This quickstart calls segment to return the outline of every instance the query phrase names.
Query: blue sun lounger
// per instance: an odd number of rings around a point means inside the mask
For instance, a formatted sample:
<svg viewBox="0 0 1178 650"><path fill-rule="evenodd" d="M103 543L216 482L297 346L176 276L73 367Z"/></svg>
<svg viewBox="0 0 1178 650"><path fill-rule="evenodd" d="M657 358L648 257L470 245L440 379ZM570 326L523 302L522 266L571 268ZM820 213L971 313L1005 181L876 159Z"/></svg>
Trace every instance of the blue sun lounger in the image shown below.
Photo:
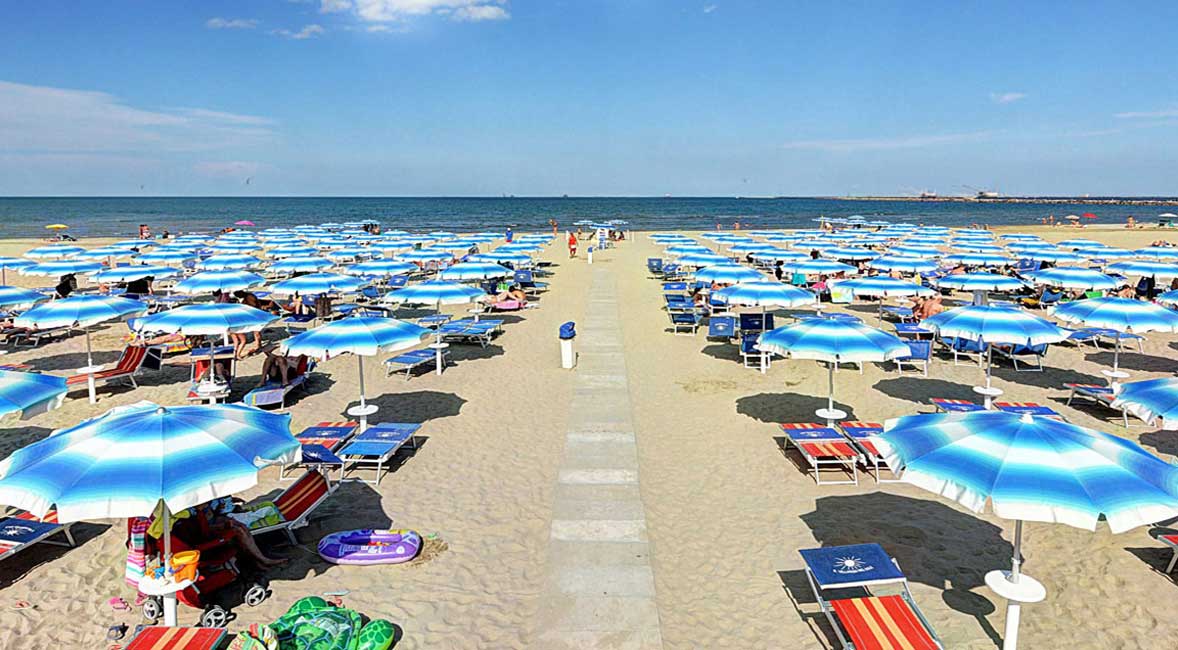
<svg viewBox="0 0 1178 650"><path fill-rule="evenodd" d="M436 362L436 351L431 349L421 349L407 352L385 360L387 375L390 376L396 372L405 371L405 381L409 379L413 370L422 366L433 366ZM447 363L449 350L442 350L442 358L443 368Z"/></svg>
<svg viewBox="0 0 1178 650"><path fill-rule="evenodd" d="M1069 407L1076 396L1085 398L1093 402L1121 412L1124 427L1129 428L1128 413L1126 409L1114 407L1115 395L1112 387L1098 384L1066 383L1063 386L1071 391L1066 402Z"/></svg>
<svg viewBox="0 0 1178 650"><path fill-rule="evenodd" d="M986 410L983 405L965 400L940 398L931 398L931 402L937 411L948 413L972 412Z"/></svg>
<svg viewBox="0 0 1178 650"><path fill-rule="evenodd" d="M56 511L52 511L40 520L25 511L17 511L0 519L0 560L7 558L40 542L71 547L77 545L70 529L73 524L59 524L56 519ZM66 537L63 543L47 539L59 533Z"/></svg>
<svg viewBox="0 0 1178 650"><path fill-rule="evenodd" d="M994 402L993 405L997 410L1009 413L1024 415L1030 415L1040 417L1045 417L1064 421L1063 415L1051 408L1037 403L1029 402Z"/></svg>
<svg viewBox="0 0 1178 650"><path fill-rule="evenodd" d="M467 343L477 343L482 347L486 347L494 336L500 329L497 323L501 323L502 321L456 321L439 326L438 330L444 341Z"/></svg>
<svg viewBox="0 0 1178 650"><path fill-rule="evenodd" d="M416 450L415 434L420 428L420 424L381 423L371 427L356 436L339 450L338 455L348 463L347 469L354 471L359 469L372 468L377 472L373 481L367 481L378 486L384 472L385 466L399 450L407 444L411 444Z"/></svg>
<svg viewBox="0 0 1178 650"><path fill-rule="evenodd" d="M302 454L299 462L289 465L285 465L280 468L280 479L286 478L289 469L299 467L339 467L341 480L344 461L335 452L354 435L358 428L357 422L322 422L317 425L307 428L294 436L302 447Z"/></svg>

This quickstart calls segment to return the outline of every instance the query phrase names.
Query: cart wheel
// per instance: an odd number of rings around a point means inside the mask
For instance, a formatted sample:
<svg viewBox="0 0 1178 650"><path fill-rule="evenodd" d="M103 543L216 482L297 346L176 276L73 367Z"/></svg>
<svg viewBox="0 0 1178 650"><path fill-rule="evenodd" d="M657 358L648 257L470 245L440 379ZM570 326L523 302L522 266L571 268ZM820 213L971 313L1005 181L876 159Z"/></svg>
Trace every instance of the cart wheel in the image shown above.
<svg viewBox="0 0 1178 650"><path fill-rule="evenodd" d="M255 607L259 605L268 597L269 593L265 586L258 584L254 584L249 587L244 596L244 600L245 604L251 607Z"/></svg>
<svg viewBox="0 0 1178 650"><path fill-rule="evenodd" d="M200 627L224 627L228 620L228 612L220 606L214 605L205 611L200 618Z"/></svg>
<svg viewBox="0 0 1178 650"><path fill-rule="evenodd" d="M162 618L162 603L159 598L151 597L143 601L142 608L143 617L150 621L155 622Z"/></svg>

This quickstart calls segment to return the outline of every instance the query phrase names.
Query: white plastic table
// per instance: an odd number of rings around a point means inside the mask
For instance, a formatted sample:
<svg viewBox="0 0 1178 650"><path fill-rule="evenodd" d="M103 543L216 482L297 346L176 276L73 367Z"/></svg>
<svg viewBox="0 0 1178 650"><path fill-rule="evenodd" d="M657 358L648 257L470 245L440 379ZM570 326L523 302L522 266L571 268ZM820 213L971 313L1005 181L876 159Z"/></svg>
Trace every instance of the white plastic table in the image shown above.
<svg viewBox="0 0 1178 650"><path fill-rule="evenodd" d="M847 413L838 409L821 408L815 412L818 417L827 421L828 426L833 427L837 421L847 418Z"/></svg>
<svg viewBox="0 0 1178 650"><path fill-rule="evenodd" d="M1018 582L1011 582L1011 571L1005 570L994 570L985 575L985 583L994 592L1008 601L1003 644L1004 650L1014 650L1017 646L1019 621L1021 610L1021 605L1040 602L1046 598L1046 589L1040 582L1022 573L1018 576Z"/></svg>
<svg viewBox="0 0 1178 650"><path fill-rule="evenodd" d="M177 583L167 577L160 579L145 577L138 582L138 589L140 593L150 596L162 596L164 625L171 627L177 626L177 602L176 593L180 592L194 584L192 580L185 580Z"/></svg>
<svg viewBox="0 0 1178 650"><path fill-rule="evenodd" d="M375 404L366 404L362 406L358 405L350 408L346 412L348 416L359 418L359 430L362 434L368 428L367 417L374 414L380 409Z"/></svg>
<svg viewBox="0 0 1178 650"><path fill-rule="evenodd" d="M984 397L984 408L987 410L992 410L992 403L994 398L1002 395L1004 391L1002 389L995 387L976 386L972 388L974 392Z"/></svg>

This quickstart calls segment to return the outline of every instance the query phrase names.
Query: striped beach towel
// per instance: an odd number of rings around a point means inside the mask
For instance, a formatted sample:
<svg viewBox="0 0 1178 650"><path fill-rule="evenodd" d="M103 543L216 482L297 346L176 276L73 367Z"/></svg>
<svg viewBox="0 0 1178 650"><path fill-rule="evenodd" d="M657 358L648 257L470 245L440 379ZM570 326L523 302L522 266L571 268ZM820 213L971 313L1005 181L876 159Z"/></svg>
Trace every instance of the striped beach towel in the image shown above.
<svg viewBox="0 0 1178 650"><path fill-rule="evenodd" d="M146 532L150 523L149 518L137 517L128 520L127 556L125 570L125 579L128 584L137 588L140 581L144 577L146 562Z"/></svg>

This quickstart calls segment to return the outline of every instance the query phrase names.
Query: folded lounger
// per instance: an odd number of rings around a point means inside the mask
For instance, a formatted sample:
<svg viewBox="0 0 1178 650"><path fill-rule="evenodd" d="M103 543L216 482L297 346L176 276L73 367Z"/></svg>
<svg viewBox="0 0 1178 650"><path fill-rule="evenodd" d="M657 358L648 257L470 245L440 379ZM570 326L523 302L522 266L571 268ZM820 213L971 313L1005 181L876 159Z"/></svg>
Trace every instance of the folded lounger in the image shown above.
<svg viewBox="0 0 1178 650"><path fill-rule="evenodd" d="M1107 407L1121 412L1123 425L1129 428L1128 411L1114 407L1115 395L1113 389L1109 386L1097 384L1065 383L1064 387L1071 390L1066 404L1070 406L1074 398L1078 396Z"/></svg>
<svg viewBox="0 0 1178 650"><path fill-rule="evenodd" d="M860 454L847 438L834 429L815 423L784 423L780 426L790 446L795 447L809 466L817 484L851 484L858 485L857 464ZM843 470L850 473L851 480L823 481L820 471L828 468Z"/></svg>
<svg viewBox="0 0 1178 650"><path fill-rule="evenodd" d="M669 313L673 333L680 334L694 335L700 326L702 319L701 315L693 312L679 311L673 311Z"/></svg>
<svg viewBox="0 0 1178 650"><path fill-rule="evenodd" d="M278 405L279 408L285 408L285 398L293 391L305 385L309 374L314 370L315 362L304 356L295 371L295 376L290 378L290 382L284 385L277 381L267 380L264 384L249 391L242 399L242 403L250 406L261 407Z"/></svg>
<svg viewBox="0 0 1178 650"><path fill-rule="evenodd" d="M251 534L257 536L266 533L278 531L284 532L292 544L299 544L293 529L307 526L309 515L335 490L326 475L317 470L308 470L272 500L282 517L281 523L250 529Z"/></svg>
<svg viewBox="0 0 1178 650"><path fill-rule="evenodd" d="M877 483L899 482L899 475L896 470L887 465L875 442L875 437L883 433L883 427L881 423L861 421L844 421L838 424L842 433L850 439L855 447L859 449L864 464L873 475ZM881 477L881 469L889 471L894 478L885 479Z"/></svg>
<svg viewBox="0 0 1178 650"><path fill-rule="evenodd" d="M415 368L423 366L431 366L436 365L436 351L431 349L419 349L397 355L384 361L388 375L404 370L406 382L410 377L412 372ZM443 367L448 364L449 350L442 350L442 359Z"/></svg>
<svg viewBox="0 0 1178 650"><path fill-rule="evenodd" d="M986 350L986 344L979 341L955 337L945 337L940 340L952 353L954 365L960 365L959 358L963 356L967 358L974 358L978 366L982 366Z"/></svg>
<svg viewBox="0 0 1178 650"><path fill-rule="evenodd" d="M1063 415L1049 407L1032 402L994 402L993 405L997 410L1010 413L1021 414L1028 414L1034 416L1046 417L1063 421L1064 419Z"/></svg>
<svg viewBox="0 0 1178 650"><path fill-rule="evenodd" d="M943 650L944 647L911 596L906 578L894 560L876 543L799 550L806 565L806 575L816 600L833 628L843 650ZM898 593L874 596L876 588L898 589Z"/></svg>
<svg viewBox="0 0 1178 650"><path fill-rule="evenodd" d="M119 379L127 379L133 386L138 387L134 377L141 372L148 357L153 354L155 360L162 363L162 353L159 348L132 345L125 348L122 354L114 366L94 373L95 385L101 385ZM87 386L88 374L77 374L66 378L66 385L72 389Z"/></svg>
<svg viewBox="0 0 1178 650"><path fill-rule="evenodd" d="M295 467L339 467L342 476L343 461L334 452L355 434L358 428L358 423L354 421L345 422L321 422L314 426L307 428L294 436L302 447L302 456L299 462L289 465L285 465L280 468L280 479L286 478L289 470Z"/></svg>
<svg viewBox="0 0 1178 650"><path fill-rule="evenodd" d="M349 469L375 468L376 474L374 480L369 482L378 485L384 473L385 466L401 448L410 443L416 449L414 435L420 428L420 424L381 423L371 427L356 436L336 453L349 464Z"/></svg>
<svg viewBox="0 0 1178 650"><path fill-rule="evenodd" d="M997 354L1010 360L1016 371L1024 370L1043 371L1042 359L1047 355L1048 344L1030 345L1017 345L995 344L992 349ZM1019 368L1019 358L1024 358L1024 365L1028 368ZM1034 363L1030 365L1025 361L1029 357Z"/></svg>
<svg viewBox="0 0 1178 650"><path fill-rule="evenodd" d="M40 542L72 547L76 544L71 532L72 522L64 525L57 522L56 511L51 511L44 517L39 519L27 512L18 510L0 519L0 561ZM59 533L65 537L64 543L47 539Z"/></svg>
<svg viewBox="0 0 1178 650"><path fill-rule="evenodd" d="M710 316L708 326L707 338L712 339L730 340L734 338L736 334L736 319L732 316Z"/></svg>
<svg viewBox="0 0 1178 650"><path fill-rule="evenodd" d="M931 398L931 402L937 411L949 413L958 412L972 412L985 410L984 406L967 400L936 398Z"/></svg>
<svg viewBox="0 0 1178 650"><path fill-rule="evenodd" d="M214 650L220 646L226 634L226 628L208 627L184 627L146 626L138 631L125 650Z"/></svg>

